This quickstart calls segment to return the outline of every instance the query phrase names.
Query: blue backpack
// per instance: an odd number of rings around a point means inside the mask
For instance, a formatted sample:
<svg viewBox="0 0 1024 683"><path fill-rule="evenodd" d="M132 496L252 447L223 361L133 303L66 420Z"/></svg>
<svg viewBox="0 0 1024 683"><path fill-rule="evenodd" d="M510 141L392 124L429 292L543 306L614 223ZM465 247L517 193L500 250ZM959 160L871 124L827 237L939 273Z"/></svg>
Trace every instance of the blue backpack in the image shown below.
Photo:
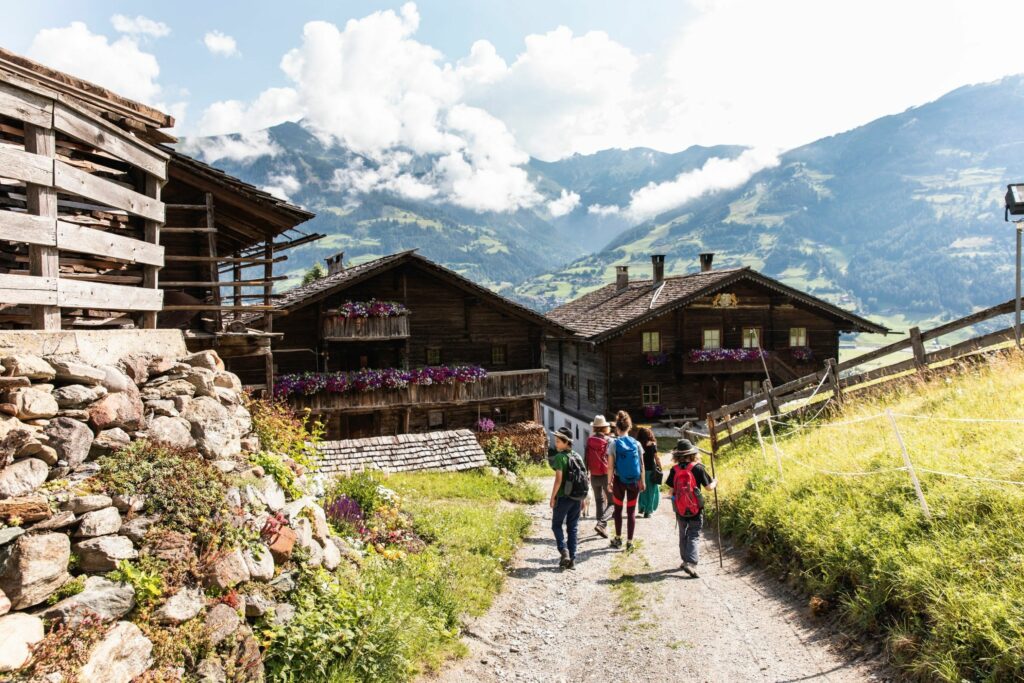
<svg viewBox="0 0 1024 683"><path fill-rule="evenodd" d="M641 475L641 450L639 442L627 435L615 439L615 474L623 484L629 485L639 483Z"/></svg>

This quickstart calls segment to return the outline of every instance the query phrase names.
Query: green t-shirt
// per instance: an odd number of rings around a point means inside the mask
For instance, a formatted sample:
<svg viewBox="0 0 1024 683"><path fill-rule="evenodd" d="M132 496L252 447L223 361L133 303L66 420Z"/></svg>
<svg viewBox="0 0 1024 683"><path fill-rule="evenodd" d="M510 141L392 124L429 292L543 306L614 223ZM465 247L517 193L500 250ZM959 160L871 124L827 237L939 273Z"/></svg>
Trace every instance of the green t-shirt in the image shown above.
<svg viewBox="0 0 1024 683"><path fill-rule="evenodd" d="M565 497L569 495L565 490L565 485L567 472L571 451L556 452L549 460L551 468L555 471L561 471L563 476L563 484L558 493L558 497Z"/></svg>

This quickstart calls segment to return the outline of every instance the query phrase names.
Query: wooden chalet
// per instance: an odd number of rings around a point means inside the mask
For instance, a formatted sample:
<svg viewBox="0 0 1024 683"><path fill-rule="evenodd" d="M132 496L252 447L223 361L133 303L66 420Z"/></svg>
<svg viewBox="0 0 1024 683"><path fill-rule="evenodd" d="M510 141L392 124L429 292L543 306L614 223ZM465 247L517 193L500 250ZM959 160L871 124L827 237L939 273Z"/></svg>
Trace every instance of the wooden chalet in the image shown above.
<svg viewBox="0 0 1024 683"><path fill-rule="evenodd" d="M618 267L616 281L548 312L549 319L576 332L576 338L553 341L546 346L544 365L550 370L545 402L547 428L569 425L584 433L595 414L611 415L623 408L641 421L703 418L710 410L760 391L766 377L777 384L811 373L838 356L840 332L887 332L886 328L747 268L714 269L713 254L701 254L701 271L681 276L664 277L664 255L652 256L652 279L630 281L627 266Z"/></svg>
<svg viewBox="0 0 1024 683"><path fill-rule="evenodd" d="M273 265L285 259L282 250L319 238L293 229L313 215L222 172L179 153L166 145L176 140L162 130L175 124L170 116L95 85L0 49L0 328L41 330L182 327L190 349L215 348L242 372L250 371L252 385L272 382L270 351L273 319L267 316L261 330L250 330L240 322L246 311L272 312Z"/></svg>
<svg viewBox="0 0 1024 683"><path fill-rule="evenodd" d="M346 268L341 254L328 259L328 276L285 293L276 303L286 315L278 319L274 330L285 334L283 340L274 346L278 375L308 372L333 373L372 368L408 369L460 365L479 366L487 371L486 379L474 382L335 393L323 391L289 397L295 408L308 409L326 423L328 438L351 438L471 427L483 417L500 423L539 419L539 404L549 380L541 362L545 335L554 338L571 334L559 325L409 250ZM403 313L388 317L347 318L338 310L350 303L366 303L372 300L400 303Z"/></svg>

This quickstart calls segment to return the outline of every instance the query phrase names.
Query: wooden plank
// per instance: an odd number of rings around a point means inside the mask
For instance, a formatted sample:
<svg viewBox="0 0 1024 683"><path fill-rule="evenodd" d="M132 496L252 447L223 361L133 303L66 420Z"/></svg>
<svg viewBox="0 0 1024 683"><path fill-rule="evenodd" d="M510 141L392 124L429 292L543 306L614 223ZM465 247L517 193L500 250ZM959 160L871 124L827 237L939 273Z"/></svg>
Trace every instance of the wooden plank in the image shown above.
<svg viewBox="0 0 1024 683"><path fill-rule="evenodd" d="M168 227L164 226L161 231L163 233L179 234L190 233L217 233L217 228L195 227Z"/></svg>
<svg viewBox="0 0 1024 683"><path fill-rule="evenodd" d="M45 217L7 211L0 211L0 240L6 240L23 243L46 246L56 246L56 228L52 218Z"/></svg>
<svg viewBox="0 0 1024 683"><path fill-rule="evenodd" d="M925 361L929 364L948 360L978 352L985 352L989 347L1003 342L1015 340L1014 328L1010 327L962 342L944 349L926 354Z"/></svg>
<svg viewBox="0 0 1024 683"><path fill-rule="evenodd" d="M227 287L244 287L249 286L253 287L265 285L268 280L260 279L253 279L251 280L231 280L209 281L202 280L186 281L162 281L161 286L194 287L210 287L214 286ZM288 280L288 276L274 276L271 281Z"/></svg>
<svg viewBox="0 0 1024 683"><path fill-rule="evenodd" d="M31 124L44 128L51 128L53 119L53 101L9 84L0 82L0 114Z"/></svg>
<svg viewBox="0 0 1024 683"><path fill-rule="evenodd" d="M138 287L132 287L80 280L60 279L57 285L57 301L60 306L90 308L107 310L158 311L162 310L163 291L159 289L150 289Z"/></svg>
<svg viewBox="0 0 1024 683"><path fill-rule="evenodd" d="M286 311L278 309L274 306L255 305L249 306L237 306L226 305L218 306L210 304L195 304L191 305L169 305L165 306L160 310L167 311L231 311L272 312L282 315L287 315Z"/></svg>
<svg viewBox="0 0 1024 683"><path fill-rule="evenodd" d="M178 255L167 255L164 261L171 262L204 262L215 261L225 263L245 263L253 265L266 264L269 259L250 257L216 257L200 256ZM288 256L281 256L269 260L270 264L287 260Z"/></svg>
<svg viewBox="0 0 1024 683"><path fill-rule="evenodd" d="M964 328L974 324L988 320L996 316L1014 312L1015 306L1015 299L1010 300L981 311L976 312L964 317L937 327L925 332L921 336L924 342Z"/></svg>
<svg viewBox="0 0 1024 683"><path fill-rule="evenodd" d="M152 291L159 291L159 272L160 266L154 265L148 265L144 267L143 286ZM147 219L144 223L144 235L147 242L156 245L160 245L160 234L162 222ZM155 176L147 174L144 189L147 196L159 201L161 196L163 182ZM158 322L157 312L145 311L142 317L142 325L144 329L156 329Z"/></svg>
<svg viewBox="0 0 1024 683"><path fill-rule="evenodd" d="M51 308L57 304L57 278L28 275L20 275L0 274L0 302L7 304L21 304Z"/></svg>
<svg viewBox="0 0 1024 683"><path fill-rule="evenodd" d="M56 103L53 112L53 127L69 136L93 146L129 163L162 180L167 179L167 167L169 156L146 145L109 123L80 111L76 111L61 103Z"/></svg>
<svg viewBox="0 0 1024 683"><path fill-rule="evenodd" d="M58 211L57 190L47 184L28 184L26 188L26 206L29 213L53 222L55 230ZM59 252L57 246L29 245L29 262L30 276L46 278L59 278ZM49 159L50 164L55 165L55 134L52 128L25 123L25 151ZM32 328L47 331L55 331L61 329L61 314L56 299L52 301L47 300L32 308Z"/></svg>
<svg viewBox="0 0 1024 683"><path fill-rule="evenodd" d="M917 326L910 328L909 333L915 364L918 370L920 370L926 367L926 363L925 359L926 353L923 341L921 337L921 331Z"/></svg>
<svg viewBox="0 0 1024 683"><path fill-rule="evenodd" d="M54 172L54 162L52 158L11 147L4 145L0 147L0 177L11 178L29 183L45 186L53 186Z"/></svg>
<svg viewBox="0 0 1024 683"><path fill-rule="evenodd" d="M159 245L121 236L103 231L62 221L57 221L57 244L60 249L102 256L137 263L159 266L163 266L164 247Z"/></svg>
<svg viewBox="0 0 1024 683"><path fill-rule="evenodd" d="M164 205L159 201L84 172L56 159L54 163L54 184L58 189L104 203L150 220L162 223L164 219Z"/></svg>
<svg viewBox="0 0 1024 683"><path fill-rule="evenodd" d="M206 226L210 231L206 233L207 255L215 259L217 255L217 248L216 237L214 233L215 227L214 201L212 193L206 192L205 197L206 210L205 214ZM211 261L208 265L208 279L215 280L219 277L217 262ZM222 303L220 286L211 287L213 304L220 307ZM221 311L214 311L215 325L217 330L221 329L223 321Z"/></svg>
<svg viewBox="0 0 1024 683"><path fill-rule="evenodd" d="M168 209L177 210L187 210L206 211L206 204L188 204L172 203L166 205Z"/></svg>
<svg viewBox="0 0 1024 683"><path fill-rule="evenodd" d="M273 266L274 254L273 239L269 239L265 241L264 258L266 262L264 266L264 279L268 279L273 277ZM264 305L270 306L272 302L273 284L269 282L264 285ZM264 332L273 332L273 316L264 316Z"/></svg>
<svg viewBox="0 0 1024 683"><path fill-rule="evenodd" d="M907 338L853 358L842 362L838 364L837 370L841 372L889 355L893 353L911 348L911 339Z"/></svg>
<svg viewBox="0 0 1024 683"><path fill-rule="evenodd" d="M903 373L916 367L914 359L909 359L898 363L869 371L840 380L840 384L844 389L855 388L859 385L883 378Z"/></svg>

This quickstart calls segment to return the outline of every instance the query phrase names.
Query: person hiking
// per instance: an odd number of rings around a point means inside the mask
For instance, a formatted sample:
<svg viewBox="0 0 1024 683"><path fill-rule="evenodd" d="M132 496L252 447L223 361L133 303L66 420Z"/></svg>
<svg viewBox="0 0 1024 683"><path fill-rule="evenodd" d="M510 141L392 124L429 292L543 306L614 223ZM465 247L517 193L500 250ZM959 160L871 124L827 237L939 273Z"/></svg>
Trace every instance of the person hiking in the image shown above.
<svg viewBox="0 0 1024 683"><path fill-rule="evenodd" d="M588 493L588 481L585 465L580 455L572 450L573 436L572 431L565 426L554 432L556 452L551 461L551 466L555 472L555 478L551 494L550 505L552 511L552 529L561 558L559 565L561 569L574 569L577 549L578 525L582 500L586 498Z"/></svg>
<svg viewBox="0 0 1024 683"><path fill-rule="evenodd" d="M625 411L617 411L615 422L616 438L610 441L606 452L611 460L612 490L612 500L614 507L615 538L611 540L611 548L622 548L622 529L623 507L627 510L627 533L626 550L632 550L636 519L636 507L639 495L645 488L645 473L643 465L642 450L638 441L629 435L633 425L630 415Z"/></svg>
<svg viewBox="0 0 1024 683"><path fill-rule="evenodd" d="M698 544L703 523L704 500L700 489L714 490L717 484L700 462L700 452L688 439L680 439L671 453L675 464L669 473L666 483L673 491L673 506L677 519L679 535L679 548L682 561L681 569L694 579L698 577L697 567L699 556Z"/></svg>
<svg viewBox="0 0 1024 683"><path fill-rule="evenodd" d="M639 496L638 511L644 518L648 518L657 510L660 500L660 490L663 474L659 458L656 439L651 429L647 427L640 427L637 431L637 439L643 450L643 463L646 474L645 489Z"/></svg>
<svg viewBox="0 0 1024 683"><path fill-rule="evenodd" d="M595 515L597 522L594 530L599 535L607 539L607 521L611 517L612 509L610 504L611 490L611 483L609 478L610 458L607 452L608 444L611 440L609 433L611 426L603 415L596 415L591 425L593 433L587 440L585 450L585 462L590 478L596 508Z"/></svg>

